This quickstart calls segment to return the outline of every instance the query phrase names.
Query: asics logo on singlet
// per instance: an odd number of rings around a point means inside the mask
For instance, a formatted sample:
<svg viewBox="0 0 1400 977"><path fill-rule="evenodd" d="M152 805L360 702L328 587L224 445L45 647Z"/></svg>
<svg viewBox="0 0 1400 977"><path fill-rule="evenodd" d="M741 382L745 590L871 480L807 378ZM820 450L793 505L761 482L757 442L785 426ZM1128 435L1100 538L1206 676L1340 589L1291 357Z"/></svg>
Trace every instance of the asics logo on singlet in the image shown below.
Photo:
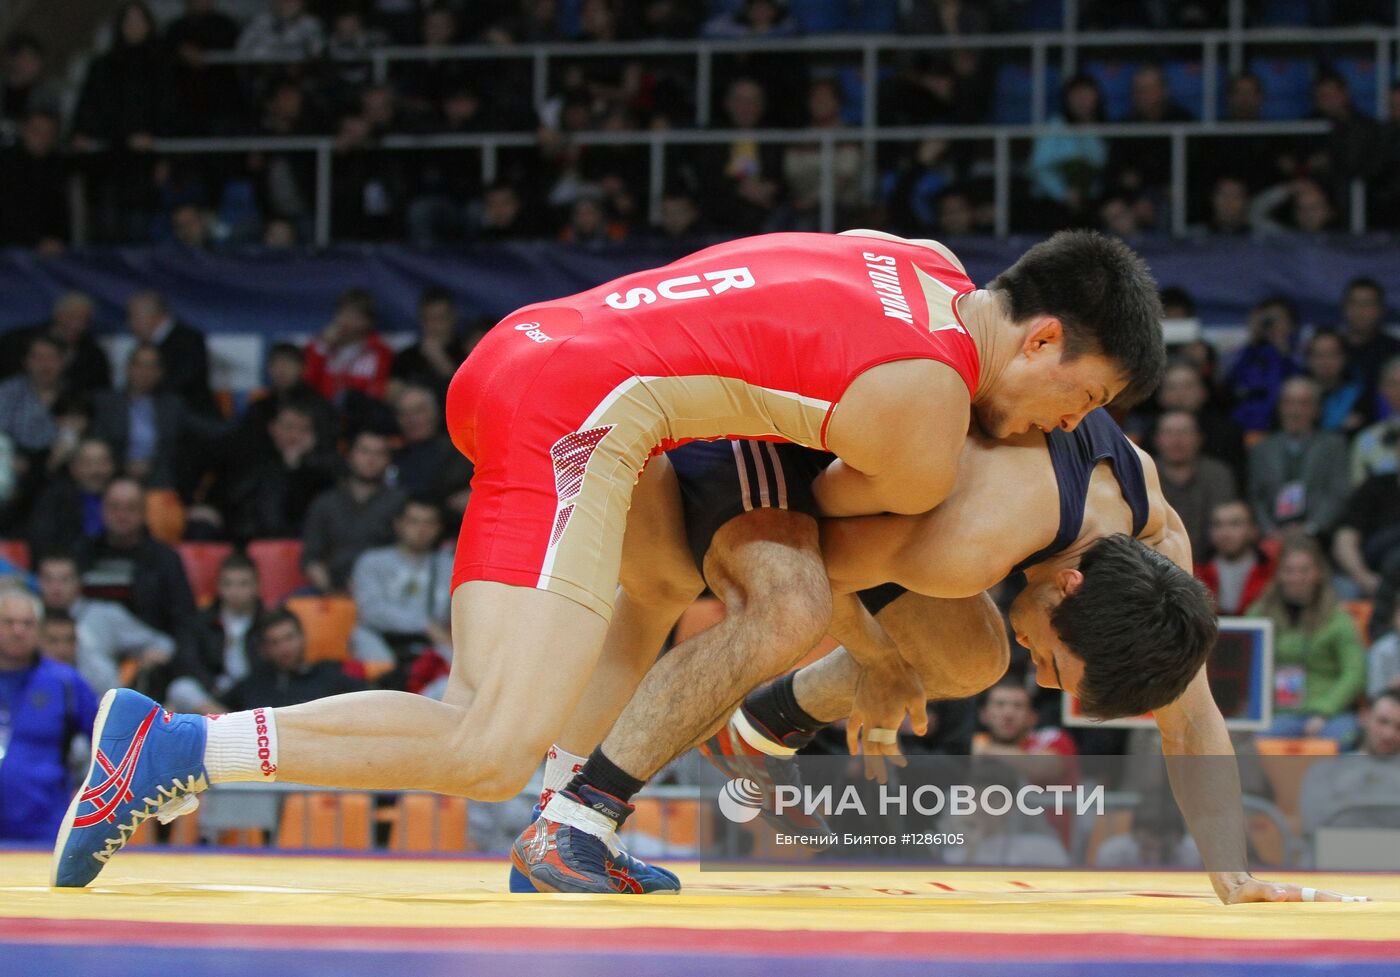
<svg viewBox="0 0 1400 977"><path fill-rule="evenodd" d="M655 303L658 299L675 300L697 299L720 294L731 289L746 289L755 286L755 279L747 266L693 275L680 276L661 281L654 290L648 287L636 287L628 289L625 293L613 292L605 297L605 305L618 310L628 310Z"/></svg>
<svg viewBox="0 0 1400 977"><path fill-rule="evenodd" d="M513 327L515 331L523 332L526 337L537 343L544 343L553 339L542 331L538 322L528 322L519 324Z"/></svg>

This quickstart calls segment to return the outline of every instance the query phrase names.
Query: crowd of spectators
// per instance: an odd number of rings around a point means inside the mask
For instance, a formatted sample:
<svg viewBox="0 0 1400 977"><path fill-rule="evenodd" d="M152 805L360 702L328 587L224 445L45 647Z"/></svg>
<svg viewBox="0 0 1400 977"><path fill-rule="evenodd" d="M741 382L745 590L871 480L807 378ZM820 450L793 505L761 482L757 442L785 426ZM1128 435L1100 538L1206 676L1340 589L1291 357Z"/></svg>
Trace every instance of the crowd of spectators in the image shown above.
<svg viewBox="0 0 1400 977"><path fill-rule="evenodd" d="M1385 330L1387 296L1378 281L1360 277L1344 285L1334 320L1304 333L1292 304L1279 298L1262 300L1249 314L1247 342L1218 370L1213 356L1197 355L1197 345L1181 349L1153 399L1125 420L1127 427L1155 457L1165 498L1181 516L1197 563L1197 575L1216 597L1221 614L1263 617L1273 621L1275 644L1274 734L1324 736L1347 748L1357 738L1357 707L1387 687L1400 687L1392 666L1397 588L1400 584L1400 435L1400 342Z"/></svg>
<svg viewBox="0 0 1400 977"><path fill-rule="evenodd" d="M1030 121L1024 52L977 47L893 51L883 56L878 79L862 79L859 52L717 53L707 93L697 92L694 58L668 55L588 56L589 44L688 38L779 40L802 34L880 32L935 38L1048 27L1037 0L900 0L788 4L780 0L604 0L464 3L457 0L187 0L162 24L144 2L124 2L70 97L61 99L41 39L20 33L6 42L0 128L0 185L27 189L8 196L0 243L60 249L71 235L69 172L84 174L91 241L171 243L195 249L254 242L280 247L311 238L317 193L314 155L285 149L208 156L154 152L159 137L319 136L335 140L330 216L336 239L451 241L550 236L595 249L622 240L814 227L820 210L822 156L816 145L763 143L745 137L668 154L660 191L667 215L651 224L647 146L580 146L579 135L694 128L701 99L711 104L710 125L730 130L806 129L819 136L859 126L870 84L881 125L930 126ZM1264 118L1319 118L1331 131L1316 137L1224 136L1191 143L1187 213L1200 233L1266 235L1348 227L1353 179L1367 182L1370 226L1400 228L1400 86L1379 106L1365 70L1374 47L1252 51L1246 70L1222 85L1221 119L1244 123ZM1171 211L1170 154L1165 139L1104 137L1075 131L1087 123L1173 123L1202 117L1201 63L1159 61L1161 51L1125 47L1062 82L1047 134L1017 143L1011 214L1014 231L1097 225L1126 236L1166 231ZM879 145L872 174L855 135L834 145L832 191L841 224L881 224L925 236L988 233L995 219L989 145L928 139ZM1083 29L1224 26L1225 3L1079 3ZM385 150L385 136L499 132L534 133L535 145L499 149L489 184L477 149ZM1392 23L1393 4L1315 4L1318 27ZM539 42L576 45L579 55L553 57L542 93L519 46ZM373 68L377 49L418 46L421 56ZM453 58L447 48L478 44L490 57ZM1251 6L1252 23L1273 24L1264 0ZM232 52L255 63L234 65L209 59Z"/></svg>
<svg viewBox="0 0 1400 977"><path fill-rule="evenodd" d="M422 302L419 340L396 353L377 335L378 308L369 293L350 289L337 302L325 331L306 346L272 344L264 363L267 385L237 417L220 408L209 386L205 336L172 316L158 292L137 292L126 305L130 347L120 388L113 389L107 353L91 336L93 302L80 292L60 297L49 321L8 333L0 344L0 459L6 490L0 497L0 535L27 544L35 589L62 645L64 624L72 627L70 661L98 694L127 680L185 710L222 711L239 682L252 682L267 646L266 627L277 620L259 598L258 567L237 550L223 560L212 604L201 609L176 545L184 541L245 545L260 538L298 541L305 593L354 597L359 621L349 645L357 660L397 669L386 681L403 689L415 654L431 648L450 659L447 605L451 555L440 547L454 536L470 491L471 466L443 434L440 417L447 379L473 342L449 293L429 289ZM173 528L151 523L157 497L180 515ZM295 659L287 635L284 672Z"/></svg>
<svg viewBox="0 0 1400 977"><path fill-rule="evenodd" d="M446 383L475 340L449 292L430 289L420 297L416 341L397 352L381 337L374 295L348 289L308 344L276 343L266 352L264 389L237 415L214 396L204 336L149 290L128 299L129 354L118 372L92 334L94 302L79 291L61 297L47 321L0 335L0 536L27 542L38 602L0 597L0 693L21 670L64 691L34 733L46 751L82 727L94 694L129 681L179 710L208 712L301 701L373 684L434 695L450 662L448 552L470 492L471 467L441 430ZM837 67L810 56L716 58L714 116L733 140L670 155L658 226L645 220L646 157L619 147L580 146L573 134L689 126L695 115L688 74L662 58L561 60L545 106L524 104L530 84L505 62L430 59L402 63L377 82L366 55L382 44L520 43L678 37L785 37L810 29L776 0L749 0L701 17L696 5L585 0L571 28L554 2L448 5L255 0L241 23L207 0L185 0L183 16L161 27L140 2L123 5L109 50L94 59L65 127L39 42L22 36L6 45L0 195L27 188L3 223L4 243L60 249L69 231L65 165L86 170L99 233L108 241L169 240L196 250L249 239L282 246L306 239L314 198L311 158L283 150L197 165L150 151L159 135L336 135L336 236L439 242L552 235L582 248L815 226L822 180L815 147L758 143L747 129L851 126L857 102ZM1391 756L1400 666L1400 343L1386 331L1387 297L1379 282L1358 278L1343 289L1334 320L1306 333L1288 300L1265 299L1250 312L1246 345L1223 360L1206 342L1182 346L1153 400L1121 421L1156 461L1164 496L1182 517L1202 579L1224 613L1271 619L1276 651L1273 734L1317 736ZM1262 235L1339 227L1354 176L1372 182L1372 218L1400 217L1400 188L1385 196L1400 159L1400 130L1358 112L1342 74L1316 71L1311 103L1333 130L1319 139L1247 137L1223 141L1191 166L1201 234ZM1128 237L1163 228L1170 203L1164 144L1077 133L1086 122L1173 122L1192 117L1157 65L1132 70L1123 106L1113 110L1100 78L1089 72L1066 79L1050 133L1028 142L1014 184L1017 220L1030 229L1099 224ZM916 145L881 147L876 198L866 198L859 147L838 142L832 161L838 213L898 231L952 237L989 231L992 219L986 161L933 131ZM1124 740L1057 726L1058 698L1035 691L1023 657L1007 679L976 702L934 703L923 750L1072 756ZM893 62L877 93L881 122L978 124L992 118L996 56L963 50ZM300 543L300 592L353 599L357 619L341 650L353 665L308 660L307 623L284 607L264 604L260 567L241 548L268 538ZM538 131L537 147L501 152L496 182L483 186L471 153L390 153L377 145L389 133ZM960 34L1012 28L1017 4L938 2L891 5L903 33ZM1222 4L1080 4L1089 27L1214 25ZM175 543L231 543L211 595L196 595ZM1230 81L1225 115L1240 122L1261 118L1265 90L1256 74ZM250 70L207 63L205 53L223 50L303 60ZM181 512L176 530L151 522L158 493ZM1167 289L1168 315L1190 317L1190 295ZM1150 843L1146 837L1121 841L1123 859ZM1363 634L1353 601L1375 608Z"/></svg>
<svg viewBox="0 0 1400 977"><path fill-rule="evenodd" d="M35 652L72 668L44 680L82 684L86 696L129 682L179 710L213 713L258 704L286 704L367 685L440 695L450 660L450 546L470 492L471 467L441 430L442 398L451 369L476 342L449 292L429 288L419 301L419 333L397 352L378 334L378 308L371 293L351 288L328 311L328 325L304 346L275 342L265 354L265 385L237 415L210 389L204 334L175 318L161 294L138 291L127 303L129 354L119 390L106 354L91 334L93 302L80 292L60 297L49 320L8 334L0 345L0 457L9 493L0 516L0 536L27 542L39 608L30 643L26 600L2 605ZM1155 459L1164 495L1184 520L1201 579L1215 595L1221 613L1269 618L1275 633L1274 735L1328 737L1344 750L1364 738L1370 705L1400 689L1400 436L1400 344L1385 331L1386 296L1378 282L1357 278L1339 296L1336 319L1304 335L1288 302L1266 299L1251 314L1246 345L1223 358L1201 341L1181 346L1155 395L1121 421ZM1059 756L1126 748L1117 731L1059 728L1057 695L1035 690L1029 660L1019 655L1008 677L978 700L933 704L929 734L910 750ZM331 661L308 659L308 620L262 599L262 568L241 551L256 540L296 540L302 580L284 596L327 595L354 603L355 618ZM184 542L232 544L209 594L197 594L177 547ZM156 495L183 513L175 528L154 525ZM1173 315L1190 314L1190 295L1168 288L1163 299ZM1374 606L1369 635L1358 629L1355 600ZM1127 858L1149 841L1124 836L1114 857Z"/></svg>

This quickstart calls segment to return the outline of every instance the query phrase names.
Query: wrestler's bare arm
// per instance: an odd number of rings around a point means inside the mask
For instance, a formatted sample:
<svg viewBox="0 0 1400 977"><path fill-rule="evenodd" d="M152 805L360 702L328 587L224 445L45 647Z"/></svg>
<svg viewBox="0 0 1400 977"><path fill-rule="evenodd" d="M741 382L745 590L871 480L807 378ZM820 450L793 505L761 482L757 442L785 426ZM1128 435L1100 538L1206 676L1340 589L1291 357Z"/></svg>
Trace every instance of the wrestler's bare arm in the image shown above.
<svg viewBox="0 0 1400 977"><path fill-rule="evenodd" d="M929 359L910 359L881 364L861 374L851 384L833 412L826 434L827 447L839 457L815 481L812 489L823 512L831 516L867 515L885 512L911 514L929 511L943 501L954 486L960 452L968 430L971 414L967 385L951 366Z"/></svg>
<svg viewBox="0 0 1400 977"><path fill-rule="evenodd" d="M1046 456L1042 435L1037 434L1013 440L992 443L970 436L961 453L955 492L939 508L914 516L884 516L822 520L822 546L834 592L846 593L892 581L925 596L953 599L975 596L1003 579L1021 559L1053 541L1059 522L1058 489Z"/></svg>
<svg viewBox="0 0 1400 977"><path fill-rule="evenodd" d="M1153 713L1160 734L1173 792L1208 868L1212 885L1222 902L1299 901L1304 895L1297 885L1257 881L1245 869L1247 858L1242 792L1227 726L1211 693L1204 665L1177 700ZM1189 573L1193 570L1190 542L1181 518L1164 500L1155 464L1141 451L1152 513L1140 539ZM1343 898L1341 894L1323 890L1315 897L1332 902Z"/></svg>
<svg viewBox="0 0 1400 977"><path fill-rule="evenodd" d="M930 360L908 360L882 364L857 377L839 403L827 431L827 445L839 458L814 484L814 491L825 515L850 516L885 512L910 514L927 511L940 503L953 488L953 475L971 414L966 384L950 366ZM928 239L908 239L873 229L851 229L841 234L891 241L928 248L963 272L962 262L944 244Z"/></svg>
<svg viewBox="0 0 1400 977"><path fill-rule="evenodd" d="M1153 713L1162 737L1164 751L1169 755L1233 755L1233 750L1223 718L1210 693L1203 666L1180 699ZM1162 496L1160 480L1155 464L1145 452L1136 449L1143 464L1149 499L1149 520L1139 538L1147 545L1168 558L1188 574L1194 572L1190 541L1183 522Z"/></svg>

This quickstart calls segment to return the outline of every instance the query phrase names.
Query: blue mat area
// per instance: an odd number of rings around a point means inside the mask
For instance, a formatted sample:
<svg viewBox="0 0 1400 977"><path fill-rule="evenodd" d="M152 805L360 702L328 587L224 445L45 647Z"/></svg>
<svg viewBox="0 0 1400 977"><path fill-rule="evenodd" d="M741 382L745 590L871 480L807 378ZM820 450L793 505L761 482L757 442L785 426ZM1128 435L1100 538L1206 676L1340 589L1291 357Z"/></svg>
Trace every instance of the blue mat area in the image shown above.
<svg viewBox="0 0 1400 977"><path fill-rule="evenodd" d="M1109 962L1063 961L1058 962L922 961L860 957L814 959L810 957L654 955L595 953L557 954L421 952L417 953L298 950L215 950L130 947L88 947L0 944L5 974L48 977L146 977L176 968L182 973L210 977L386 977L411 973L415 977L461 977L508 974L512 977L616 977L619 971L651 977L844 977L867 974L883 977L929 977L936 974L963 977L1276 977L1396 977L1397 962L1360 963L1322 960L1298 962Z"/></svg>

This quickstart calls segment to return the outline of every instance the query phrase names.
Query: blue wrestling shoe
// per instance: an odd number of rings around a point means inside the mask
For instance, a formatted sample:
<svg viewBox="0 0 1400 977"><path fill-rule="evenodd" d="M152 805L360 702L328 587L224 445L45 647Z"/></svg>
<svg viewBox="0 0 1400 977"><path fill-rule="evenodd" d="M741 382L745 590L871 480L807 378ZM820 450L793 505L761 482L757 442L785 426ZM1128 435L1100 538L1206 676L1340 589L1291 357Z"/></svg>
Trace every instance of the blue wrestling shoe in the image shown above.
<svg viewBox="0 0 1400 977"><path fill-rule="evenodd" d="M108 691L101 700L92 732L92 757L86 779L69 806L55 844L51 883L54 887L83 887L90 883L143 822L154 816L165 823L198 807L197 793L209 786L203 761L207 722L203 716L172 714L144 695L125 688Z"/></svg>
<svg viewBox="0 0 1400 977"><path fill-rule="evenodd" d="M547 806L551 816L541 818L538 806L532 823L512 845L511 892L572 892L640 894L677 892L681 888L677 875L634 858L619 847L614 831L633 809L613 796L584 785L578 793L559 791Z"/></svg>
<svg viewBox="0 0 1400 977"><path fill-rule="evenodd" d="M619 849L613 855L614 861L620 864L622 869L641 884L643 893L678 890L680 886L678 876L662 867L652 865L634 857L619 845ZM513 893L536 893L540 891L512 862L509 873L509 891ZM532 810L531 824L540 817L541 807L537 803Z"/></svg>

